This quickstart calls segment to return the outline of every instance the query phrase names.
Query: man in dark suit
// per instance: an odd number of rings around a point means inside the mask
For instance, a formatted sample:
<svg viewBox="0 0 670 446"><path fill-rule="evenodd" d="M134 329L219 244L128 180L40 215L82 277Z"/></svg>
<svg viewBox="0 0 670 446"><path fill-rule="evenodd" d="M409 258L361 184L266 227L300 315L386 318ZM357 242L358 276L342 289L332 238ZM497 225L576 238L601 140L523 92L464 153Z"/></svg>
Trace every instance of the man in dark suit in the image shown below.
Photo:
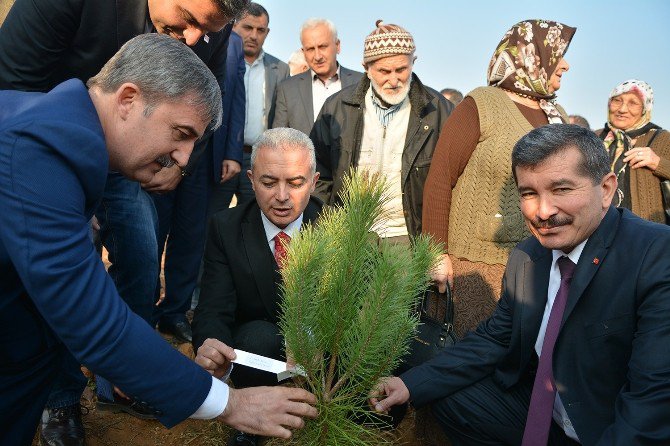
<svg viewBox="0 0 670 446"><path fill-rule="evenodd" d="M300 36L303 54L310 70L290 78L280 83L277 87L277 93L274 119L272 123L272 128L283 127L291 127L309 135L315 120L323 104L327 98L344 88L357 83L362 78L362 73L350 70L339 65L337 61L337 55L340 51L340 43L335 26L329 19L309 19L302 26Z"/></svg>
<svg viewBox="0 0 670 446"><path fill-rule="evenodd" d="M262 133L269 128L269 123L273 120L276 87L278 83L289 76L289 70L288 65L262 49L270 31L269 24L269 14L263 6L257 3L251 2L245 10L242 16L237 20L233 30L242 37L244 57L243 66L244 111L242 115L244 143L242 147L242 173L219 186L212 197L210 209L214 212L225 209L230 205L233 195L237 198L238 202L253 199L254 195L246 173L249 168L249 160L252 146Z"/></svg>
<svg viewBox="0 0 670 446"><path fill-rule="evenodd" d="M167 34L189 45L214 73L220 86L223 86L226 54L225 47L231 26L226 26L246 4L247 0L206 0L195 3L185 0L130 0L121 2L82 0L16 0L0 30L0 89L46 92L67 79L78 78L84 82L100 70L104 63L129 39L142 33L157 32ZM131 309L148 323L152 323L159 269L156 210L151 198L145 191L164 192L175 188L184 175L192 174L189 182L199 184L195 174L196 161L211 143L211 138L204 138L197 146L188 166L171 165L142 185L114 171L109 172L102 203L95 213L101 226L100 237L108 252L111 264L109 271L121 296ZM54 435L59 436L74 422L73 431L83 431L79 418L79 399L86 382L77 364L71 359L63 362L62 377L55 387L44 415L44 428L55 427ZM190 329L179 306L167 301L160 308L163 315L160 328L177 336ZM116 399L107 381L99 380L97 393L113 403ZM148 417L155 416L135 403L133 413ZM227 155L238 165L242 154L238 152ZM65 422L60 424L63 413L51 413L56 410L73 416L64 416ZM130 406L123 404L116 409L129 410ZM204 240L204 221L200 240ZM199 200L200 209L207 204ZM196 234L198 225L191 228ZM197 271L199 257L195 262ZM83 437L82 433L73 436Z"/></svg>
<svg viewBox="0 0 670 446"><path fill-rule="evenodd" d="M0 374L0 444L23 446L32 442L38 420L65 355L71 354L93 371L117 384L124 392L154 409L163 425L172 426L186 418L217 418L236 428L285 437L291 436L288 429L301 426L301 415L317 415L307 403L316 401L310 394L272 388L233 390L168 345L121 300L90 240L88 222L103 195L107 169L116 169L135 181L149 181L163 166L173 163L185 166L198 138L221 123L220 87L209 69L185 45L165 36L150 33L130 40L85 86L79 79L68 80L47 93L0 91L0 238ZM220 344L217 358L225 372L236 355L230 347ZM78 444L78 439L66 438L60 444Z"/></svg>
<svg viewBox="0 0 670 446"><path fill-rule="evenodd" d="M256 198L214 215L210 223L204 261L204 269L200 299L193 319L194 348L199 353L195 361L208 368L207 358L212 346L221 341L236 348L280 360L285 360L283 340L278 327L281 278L280 270L285 250L282 239L290 240L303 224L313 223L322 207L317 199L309 199L318 178L313 145L308 137L299 131L288 128L266 130L254 146L251 158L251 168L248 172ZM277 377L272 374L237 365L231 375L237 388L277 384ZM230 440L233 445L255 445L258 438L240 432Z"/></svg>
<svg viewBox="0 0 670 446"><path fill-rule="evenodd" d="M520 196L520 207L533 236L519 244L510 255L504 277L502 297L493 315L460 342L432 360L399 376L383 381L378 390L386 399L372 398L379 411L408 400L418 407L432 403L433 413L456 445L653 445L670 444L670 356L666 355L670 336L670 228L646 221L625 210L610 206L617 182L601 142L590 130L567 124L556 124L534 129L517 143L512 154L512 168Z"/></svg>

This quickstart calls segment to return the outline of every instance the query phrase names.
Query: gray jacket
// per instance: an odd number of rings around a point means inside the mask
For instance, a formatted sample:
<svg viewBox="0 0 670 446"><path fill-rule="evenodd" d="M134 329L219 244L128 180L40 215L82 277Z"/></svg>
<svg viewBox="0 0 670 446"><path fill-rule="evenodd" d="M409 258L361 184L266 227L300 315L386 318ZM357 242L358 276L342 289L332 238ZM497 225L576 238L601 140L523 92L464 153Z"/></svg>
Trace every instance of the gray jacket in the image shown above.
<svg viewBox="0 0 670 446"><path fill-rule="evenodd" d="M268 112L266 116L266 128L271 128L271 124L274 118L276 97L276 90L279 83L289 77L289 69L288 65L277 58L268 53L265 53L263 59L265 70L265 108Z"/></svg>
<svg viewBox="0 0 670 446"><path fill-rule="evenodd" d="M365 97L371 81L365 76L358 84L344 89L327 99L312 129L311 138L315 145L317 161L317 170L321 173L315 194L327 204L335 204L343 183L343 179L350 167L357 167L363 133ZM413 74L409 96L411 110L402 158L401 176L403 196L402 200L405 218L409 234L413 236L421 233L422 200L423 188L436 144L443 125L453 109L453 105L436 91L423 85L417 76Z"/></svg>
<svg viewBox="0 0 670 446"><path fill-rule="evenodd" d="M283 127L289 127L299 130L308 135L312 128L314 121L314 116L318 114L319 110L313 110L313 103L311 69L306 72L293 76L279 84L277 88L276 110L272 124L272 128ZM358 82L362 78L362 73L350 70L340 66L340 78L343 89Z"/></svg>

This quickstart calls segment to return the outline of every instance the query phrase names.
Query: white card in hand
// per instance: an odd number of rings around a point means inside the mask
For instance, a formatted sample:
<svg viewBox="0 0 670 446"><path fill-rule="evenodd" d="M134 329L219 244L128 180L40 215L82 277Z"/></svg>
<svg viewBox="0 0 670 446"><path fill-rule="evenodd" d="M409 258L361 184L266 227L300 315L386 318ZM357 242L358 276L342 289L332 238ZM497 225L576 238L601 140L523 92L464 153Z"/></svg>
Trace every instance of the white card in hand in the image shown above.
<svg viewBox="0 0 670 446"><path fill-rule="evenodd" d="M305 376L304 370L298 366L294 369L288 370L287 363L270 358L245 351L237 349L235 351L237 358L231 362L276 374L278 381L297 375Z"/></svg>

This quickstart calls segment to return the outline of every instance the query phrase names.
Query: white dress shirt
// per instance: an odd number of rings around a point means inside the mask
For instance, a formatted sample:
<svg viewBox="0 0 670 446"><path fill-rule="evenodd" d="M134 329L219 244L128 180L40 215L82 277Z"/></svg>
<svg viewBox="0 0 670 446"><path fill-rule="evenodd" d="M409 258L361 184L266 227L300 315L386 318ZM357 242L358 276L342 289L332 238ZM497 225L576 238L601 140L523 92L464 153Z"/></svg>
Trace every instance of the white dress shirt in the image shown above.
<svg viewBox="0 0 670 446"><path fill-rule="evenodd" d="M576 266L588 239L578 245L568 254L558 250L552 250L553 259L550 271L548 290L548 297L541 325L535 345L535 349L538 356L540 356L548 322L552 307L561 282L561 275L556 261L563 256L567 256ZM553 414L553 418L558 425L562 427L568 437L579 442L577 435L557 392L554 403Z"/></svg>
<svg viewBox="0 0 670 446"><path fill-rule="evenodd" d="M317 75L314 71L310 70L312 82L313 112L314 122L316 120L323 105L327 98L340 91L342 87L340 73L340 66L339 65L335 74L324 82Z"/></svg>

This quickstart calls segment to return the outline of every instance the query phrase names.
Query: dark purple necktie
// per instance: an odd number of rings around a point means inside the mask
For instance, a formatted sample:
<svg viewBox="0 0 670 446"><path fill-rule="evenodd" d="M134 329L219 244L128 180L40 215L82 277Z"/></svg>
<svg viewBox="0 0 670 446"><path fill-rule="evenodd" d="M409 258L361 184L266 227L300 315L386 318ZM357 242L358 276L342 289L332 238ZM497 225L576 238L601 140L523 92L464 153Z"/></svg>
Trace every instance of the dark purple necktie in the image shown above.
<svg viewBox="0 0 670 446"><path fill-rule="evenodd" d="M576 266L568 257L562 256L557 261L561 276L561 282L552 307L547 325L536 375L532 391L526 425L523 437L522 446L543 446L547 445L552 416L556 390L553 374L553 350L560 328L567 300L571 280Z"/></svg>

